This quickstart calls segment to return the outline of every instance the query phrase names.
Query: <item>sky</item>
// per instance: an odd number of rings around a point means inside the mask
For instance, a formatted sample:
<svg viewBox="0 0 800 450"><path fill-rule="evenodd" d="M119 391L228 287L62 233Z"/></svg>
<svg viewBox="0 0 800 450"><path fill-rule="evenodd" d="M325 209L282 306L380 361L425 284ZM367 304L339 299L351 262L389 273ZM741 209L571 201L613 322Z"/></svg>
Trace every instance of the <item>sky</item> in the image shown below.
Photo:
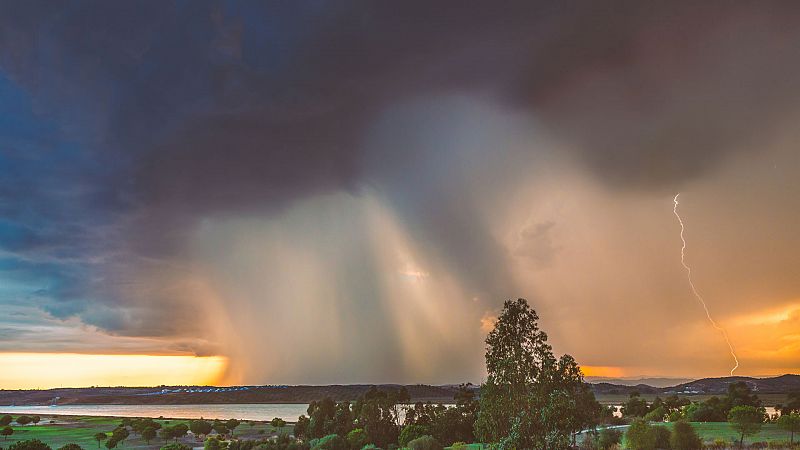
<svg viewBox="0 0 800 450"><path fill-rule="evenodd" d="M0 3L0 357L0 388L25 388L70 385L412 383L480 382L485 375L484 340L506 299L526 298L539 314L556 353L573 354L588 376L727 376L734 363L723 338L710 324L688 284L680 258L680 227L673 213L673 197L679 193L688 265L715 321L726 329L740 362L736 375L764 376L800 371L800 128L800 6L792 2L536 2L423 1L345 2L9 1ZM58 377L50 368L65 365L90 368Z"/></svg>

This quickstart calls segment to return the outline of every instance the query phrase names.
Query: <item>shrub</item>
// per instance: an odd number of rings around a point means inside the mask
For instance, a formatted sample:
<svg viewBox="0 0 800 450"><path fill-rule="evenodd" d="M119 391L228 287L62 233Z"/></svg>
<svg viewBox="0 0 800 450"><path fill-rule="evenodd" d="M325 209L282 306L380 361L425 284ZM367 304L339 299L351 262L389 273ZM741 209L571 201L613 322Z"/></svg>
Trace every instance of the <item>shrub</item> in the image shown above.
<svg viewBox="0 0 800 450"><path fill-rule="evenodd" d="M226 444L215 436L207 438L204 442L204 450L221 450L227 447L223 444Z"/></svg>
<svg viewBox="0 0 800 450"><path fill-rule="evenodd" d="M681 411L679 410L674 410L668 414L668 421L672 422L676 422L682 419L683 415Z"/></svg>
<svg viewBox="0 0 800 450"><path fill-rule="evenodd" d="M724 449L728 446L728 442L723 438L715 438L713 442L710 446L710 448L717 449Z"/></svg>
<svg viewBox="0 0 800 450"><path fill-rule="evenodd" d="M348 433L346 438L349 445L352 450L359 450L368 444L368 437L365 431L361 428L357 428L352 430Z"/></svg>
<svg viewBox="0 0 800 450"><path fill-rule="evenodd" d="M363 449L360 450L381 450L373 444L368 444L361 448Z"/></svg>
<svg viewBox="0 0 800 450"><path fill-rule="evenodd" d="M336 434L331 434L326 436L319 439L315 439L311 441L311 448L314 450L348 450L348 445L346 441L340 436Z"/></svg>
<svg viewBox="0 0 800 450"><path fill-rule="evenodd" d="M616 445L620 444L622 437L622 431L618 429L609 428L605 428L600 431L598 442L598 447L603 450L608 450L612 448Z"/></svg>
<svg viewBox="0 0 800 450"><path fill-rule="evenodd" d="M660 406L655 409L651 411L644 415L644 419L648 421L657 422L663 422L667 414L667 410L662 406Z"/></svg>
<svg viewBox="0 0 800 450"><path fill-rule="evenodd" d="M58 450L83 450L83 448L77 444L73 443L69 443L59 448Z"/></svg>
<svg viewBox="0 0 800 450"><path fill-rule="evenodd" d="M656 434L651 430L652 428L647 422L641 419L637 419L632 422L626 434L627 446L633 450L654 450L656 442Z"/></svg>
<svg viewBox="0 0 800 450"><path fill-rule="evenodd" d="M670 439L670 443L673 450L699 450L702 446L702 442L698 434L692 425L685 421L681 420L675 423Z"/></svg>
<svg viewBox="0 0 800 450"><path fill-rule="evenodd" d="M468 446L466 443L462 442L456 442L455 444L454 442L450 448L453 450L465 450L469 447Z"/></svg>
<svg viewBox="0 0 800 450"><path fill-rule="evenodd" d="M17 417L16 421L19 425L24 426L32 422L32 418L28 416L24 415Z"/></svg>
<svg viewBox="0 0 800 450"><path fill-rule="evenodd" d="M427 429L421 425L413 424L407 425L401 430L398 440L398 444L402 447L407 447L411 441L421 437L427 435Z"/></svg>
<svg viewBox="0 0 800 450"><path fill-rule="evenodd" d="M671 435L670 430L663 426L656 426L651 428L651 431L655 436L654 440L656 449L671 449L671 445L670 441Z"/></svg>
<svg viewBox="0 0 800 450"><path fill-rule="evenodd" d="M10 445L8 450L52 450L50 446L37 439L33 439L29 440L25 440L16 442Z"/></svg>
<svg viewBox="0 0 800 450"><path fill-rule="evenodd" d="M164 446L162 446L160 450L191 450L193 449L189 446L181 443L171 443Z"/></svg>
<svg viewBox="0 0 800 450"><path fill-rule="evenodd" d="M412 450L443 450L443 446L435 439L432 436L426 435L420 437L413 440L408 443L408 448Z"/></svg>

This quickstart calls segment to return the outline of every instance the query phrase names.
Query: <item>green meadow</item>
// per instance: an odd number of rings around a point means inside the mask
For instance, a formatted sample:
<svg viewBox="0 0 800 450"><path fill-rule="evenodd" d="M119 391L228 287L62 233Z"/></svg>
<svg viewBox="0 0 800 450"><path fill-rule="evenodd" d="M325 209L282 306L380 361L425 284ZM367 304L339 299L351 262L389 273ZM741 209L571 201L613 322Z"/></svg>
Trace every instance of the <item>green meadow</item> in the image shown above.
<svg viewBox="0 0 800 450"><path fill-rule="evenodd" d="M41 422L37 425L13 426L14 434L4 439L0 437L0 448L6 448L16 441L38 439L47 444L55 450L64 445L71 443L78 444L86 450L105 448L94 439L96 433L105 433L110 436L113 429L121 423L122 418L85 416L42 416ZM291 425L278 429L265 422L251 422L247 421L241 423L235 430L234 434L235 438L250 439L258 439L271 436L283 432L291 432ZM130 436L116 449L152 449L159 448L164 445L164 441L158 436L148 444L136 433L131 432ZM203 447L203 442L191 435L177 440L193 447ZM189 420L173 419L156 419L163 427L180 423L188 424Z"/></svg>

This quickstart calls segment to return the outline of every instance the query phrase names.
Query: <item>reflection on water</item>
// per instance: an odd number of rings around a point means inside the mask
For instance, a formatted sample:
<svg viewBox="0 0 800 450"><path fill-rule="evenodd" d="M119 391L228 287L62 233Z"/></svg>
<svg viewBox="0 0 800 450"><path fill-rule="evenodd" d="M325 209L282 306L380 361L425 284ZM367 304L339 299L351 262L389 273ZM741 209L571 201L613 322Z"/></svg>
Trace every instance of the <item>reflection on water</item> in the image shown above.
<svg viewBox="0 0 800 450"><path fill-rule="evenodd" d="M45 406L0 406L0 413L16 414L57 415L113 416L126 417L156 417L191 419L202 417L208 419L221 419L236 418L242 420L257 420L264 421L279 417L285 420L294 422L302 414L306 414L308 404L198 404L194 405L81 405Z"/></svg>

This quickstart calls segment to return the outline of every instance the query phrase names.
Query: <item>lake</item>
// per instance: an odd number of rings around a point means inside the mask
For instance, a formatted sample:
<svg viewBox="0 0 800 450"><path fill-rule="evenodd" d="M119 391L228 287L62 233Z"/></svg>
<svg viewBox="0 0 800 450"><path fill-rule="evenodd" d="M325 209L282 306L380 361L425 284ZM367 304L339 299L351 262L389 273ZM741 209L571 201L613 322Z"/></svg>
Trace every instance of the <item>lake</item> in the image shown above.
<svg viewBox="0 0 800 450"><path fill-rule="evenodd" d="M202 417L208 419L224 419L235 418L241 420L252 420L267 421L277 417L293 422L301 415L306 414L308 404L196 404L194 405L72 405L50 406L0 406L0 413L5 414L17 415L21 414L45 416L52 415L112 416L123 417L144 417L157 418L162 416L167 418L193 419Z"/></svg>

